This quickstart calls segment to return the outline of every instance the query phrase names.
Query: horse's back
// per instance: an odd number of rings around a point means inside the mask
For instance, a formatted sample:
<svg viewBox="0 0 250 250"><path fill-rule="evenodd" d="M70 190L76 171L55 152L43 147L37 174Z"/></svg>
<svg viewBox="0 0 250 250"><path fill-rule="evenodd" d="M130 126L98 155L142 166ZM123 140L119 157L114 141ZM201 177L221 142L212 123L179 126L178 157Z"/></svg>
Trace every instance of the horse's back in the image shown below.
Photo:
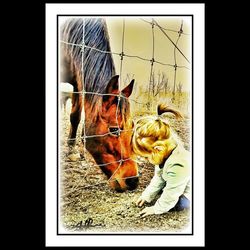
<svg viewBox="0 0 250 250"><path fill-rule="evenodd" d="M104 53L111 51L107 27L105 19L97 18L73 18L65 20L65 22L61 27L61 81L70 83L74 86L78 81L78 86L82 89L83 82L85 90L91 92L101 92L105 89L106 85L113 75L115 75L115 66L111 53Z"/></svg>

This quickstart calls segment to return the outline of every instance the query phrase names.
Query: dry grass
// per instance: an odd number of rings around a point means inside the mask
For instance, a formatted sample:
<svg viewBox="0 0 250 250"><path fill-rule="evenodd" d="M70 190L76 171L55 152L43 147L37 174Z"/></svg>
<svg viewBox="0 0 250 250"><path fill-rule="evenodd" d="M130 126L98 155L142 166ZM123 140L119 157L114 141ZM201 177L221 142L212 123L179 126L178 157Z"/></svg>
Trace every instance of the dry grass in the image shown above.
<svg viewBox="0 0 250 250"><path fill-rule="evenodd" d="M180 232L190 224L189 211L176 212L172 212L162 215L153 215L143 218L139 217L139 213L142 209L135 206L134 202L149 183L153 175L154 170L154 166L148 163L139 164L139 171L141 175L139 187L133 191L127 191L123 193L118 193L110 189L107 183L107 179L100 169L96 167L94 162L90 155L87 154L85 160L82 155L80 161L74 162L69 161L67 154L68 148L66 143L69 127L69 117L68 113L63 113L61 117L61 146L60 150L61 154L60 165L60 183L61 191L60 204L61 214L59 219L64 228L70 232L74 231L91 232L162 232L166 233L175 232ZM187 148L189 144L189 124L188 120L182 121L176 121L170 118L170 122L182 139L186 142ZM81 153L81 141L77 142L77 148ZM82 128L78 128L78 136Z"/></svg>

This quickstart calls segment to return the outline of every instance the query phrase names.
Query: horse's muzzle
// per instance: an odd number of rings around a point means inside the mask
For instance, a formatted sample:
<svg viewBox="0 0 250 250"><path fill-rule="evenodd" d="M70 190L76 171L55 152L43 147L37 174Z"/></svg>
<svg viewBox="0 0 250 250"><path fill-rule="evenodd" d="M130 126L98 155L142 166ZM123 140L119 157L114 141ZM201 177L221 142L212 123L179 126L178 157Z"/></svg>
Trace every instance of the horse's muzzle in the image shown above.
<svg viewBox="0 0 250 250"><path fill-rule="evenodd" d="M131 177L127 178L124 182L123 180L123 183L119 183L118 180L115 179L110 182L110 186L118 192L123 192L127 190L133 190L137 188L139 182L139 178L137 177Z"/></svg>

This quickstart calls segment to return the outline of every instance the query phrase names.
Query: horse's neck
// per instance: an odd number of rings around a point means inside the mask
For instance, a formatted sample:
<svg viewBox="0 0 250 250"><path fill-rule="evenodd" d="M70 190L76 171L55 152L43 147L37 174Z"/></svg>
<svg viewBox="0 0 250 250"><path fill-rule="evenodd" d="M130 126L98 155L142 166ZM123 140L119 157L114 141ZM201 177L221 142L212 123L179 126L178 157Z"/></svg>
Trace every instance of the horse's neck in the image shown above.
<svg viewBox="0 0 250 250"><path fill-rule="evenodd" d="M96 128L97 120L99 116L98 104L97 102L95 106L90 105L86 100L85 100L83 116L84 120L84 129L87 134L88 135L92 135L96 134Z"/></svg>

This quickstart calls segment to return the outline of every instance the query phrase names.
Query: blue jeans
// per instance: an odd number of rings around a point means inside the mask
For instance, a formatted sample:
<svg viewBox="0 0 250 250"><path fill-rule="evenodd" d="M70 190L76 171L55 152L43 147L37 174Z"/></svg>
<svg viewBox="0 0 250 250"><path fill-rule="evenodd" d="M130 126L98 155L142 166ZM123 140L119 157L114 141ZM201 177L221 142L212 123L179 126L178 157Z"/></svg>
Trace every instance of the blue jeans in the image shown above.
<svg viewBox="0 0 250 250"><path fill-rule="evenodd" d="M178 202L177 203L174 208L173 208L169 211L181 211L190 207L190 203L189 199L188 199L183 195L182 194L179 198Z"/></svg>

